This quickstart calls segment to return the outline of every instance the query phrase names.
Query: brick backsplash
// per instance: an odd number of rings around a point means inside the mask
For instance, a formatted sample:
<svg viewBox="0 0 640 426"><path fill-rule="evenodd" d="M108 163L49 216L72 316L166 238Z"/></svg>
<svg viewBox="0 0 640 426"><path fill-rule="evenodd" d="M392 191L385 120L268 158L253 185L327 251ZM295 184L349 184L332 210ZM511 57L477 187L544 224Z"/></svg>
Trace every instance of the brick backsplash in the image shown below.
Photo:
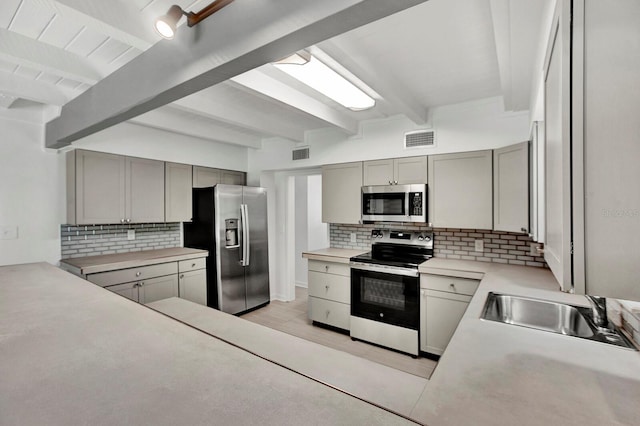
<svg viewBox="0 0 640 426"><path fill-rule="evenodd" d="M330 246L336 248L356 249L369 250L371 245L370 233L372 229L389 229L409 231L434 231L434 257L468 260L540 267L548 267L542 256L530 256L529 251L532 238L523 234L498 231L448 228L432 228L420 226L384 224L368 225L354 225L330 224ZM474 248L476 239L482 239L484 243L484 252L475 252ZM355 233L357 242L351 243L351 233Z"/></svg>
<svg viewBox="0 0 640 426"><path fill-rule="evenodd" d="M73 258L107 254L122 253L155 249L179 247L181 243L179 223L157 223L159 224L97 225L80 226L68 225L61 225L61 240L62 258ZM135 240L128 240L127 234L128 230L135 230Z"/></svg>

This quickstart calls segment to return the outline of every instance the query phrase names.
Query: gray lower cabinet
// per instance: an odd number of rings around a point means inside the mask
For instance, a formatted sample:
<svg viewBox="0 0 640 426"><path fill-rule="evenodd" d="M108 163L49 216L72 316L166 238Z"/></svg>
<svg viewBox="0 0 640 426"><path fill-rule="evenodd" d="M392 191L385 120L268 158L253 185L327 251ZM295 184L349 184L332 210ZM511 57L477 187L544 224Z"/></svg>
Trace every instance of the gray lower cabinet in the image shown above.
<svg viewBox="0 0 640 426"><path fill-rule="evenodd" d="M363 162L355 162L322 166L322 222L327 223L352 224L357 224L361 222L361 190L363 179Z"/></svg>
<svg viewBox="0 0 640 426"><path fill-rule="evenodd" d="M346 330L350 330L350 269L348 264L309 260L308 291L309 296L308 305L308 317L313 321L329 325Z"/></svg>
<svg viewBox="0 0 640 426"><path fill-rule="evenodd" d="M493 229L493 175L492 164L493 154L491 150L464 152L464 153L432 155L428 157L429 207L429 220L433 227L475 229Z"/></svg>
<svg viewBox="0 0 640 426"><path fill-rule="evenodd" d="M432 354L441 355L446 348L467 308L469 303L479 284L479 280L473 279L426 274L422 274L420 283L421 287L420 318L420 350Z"/></svg>
<svg viewBox="0 0 640 426"><path fill-rule="evenodd" d="M86 279L95 284L134 301L144 304L172 297L181 297L206 306L206 257L200 257L186 260L168 262L131 268L117 269L87 275Z"/></svg>

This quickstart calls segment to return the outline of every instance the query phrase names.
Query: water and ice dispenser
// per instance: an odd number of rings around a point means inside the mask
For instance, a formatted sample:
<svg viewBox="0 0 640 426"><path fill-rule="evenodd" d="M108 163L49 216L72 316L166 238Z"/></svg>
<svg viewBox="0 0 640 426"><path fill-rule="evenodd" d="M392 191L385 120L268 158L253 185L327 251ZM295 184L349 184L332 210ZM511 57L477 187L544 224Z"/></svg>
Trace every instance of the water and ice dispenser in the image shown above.
<svg viewBox="0 0 640 426"><path fill-rule="evenodd" d="M226 247L234 247L238 245L238 219L225 219L225 233Z"/></svg>

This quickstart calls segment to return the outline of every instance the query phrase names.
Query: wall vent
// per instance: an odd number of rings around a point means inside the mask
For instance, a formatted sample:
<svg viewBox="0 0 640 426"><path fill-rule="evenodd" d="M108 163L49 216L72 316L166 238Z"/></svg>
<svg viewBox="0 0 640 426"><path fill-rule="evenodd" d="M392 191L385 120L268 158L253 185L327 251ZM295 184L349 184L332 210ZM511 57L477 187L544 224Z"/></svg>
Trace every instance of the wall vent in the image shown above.
<svg viewBox="0 0 640 426"><path fill-rule="evenodd" d="M299 160L308 159L309 157L309 147L303 147L305 148L294 149L292 152L292 160Z"/></svg>
<svg viewBox="0 0 640 426"><path fill-rule="evenodd" d="M405 133L404 142L404 148L414 148L431 147L435 146L435 130L419 130Z"/></svg>

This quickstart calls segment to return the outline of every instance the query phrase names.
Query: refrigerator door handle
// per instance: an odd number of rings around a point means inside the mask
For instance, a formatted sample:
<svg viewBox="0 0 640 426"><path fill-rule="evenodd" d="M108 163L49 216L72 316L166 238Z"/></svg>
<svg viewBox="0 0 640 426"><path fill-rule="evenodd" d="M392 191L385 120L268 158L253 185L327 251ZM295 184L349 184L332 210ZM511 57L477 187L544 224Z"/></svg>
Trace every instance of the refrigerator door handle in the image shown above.
<svg viewBox="0 0 640 426"><path fill-rule="evenodd" d="M250 252L249 248L250 244L249 230L248 215L248 208L246 204L241 204L240 209L241 207L242 235L242 255L241 266L249 266L250 262Z"/></svg>

